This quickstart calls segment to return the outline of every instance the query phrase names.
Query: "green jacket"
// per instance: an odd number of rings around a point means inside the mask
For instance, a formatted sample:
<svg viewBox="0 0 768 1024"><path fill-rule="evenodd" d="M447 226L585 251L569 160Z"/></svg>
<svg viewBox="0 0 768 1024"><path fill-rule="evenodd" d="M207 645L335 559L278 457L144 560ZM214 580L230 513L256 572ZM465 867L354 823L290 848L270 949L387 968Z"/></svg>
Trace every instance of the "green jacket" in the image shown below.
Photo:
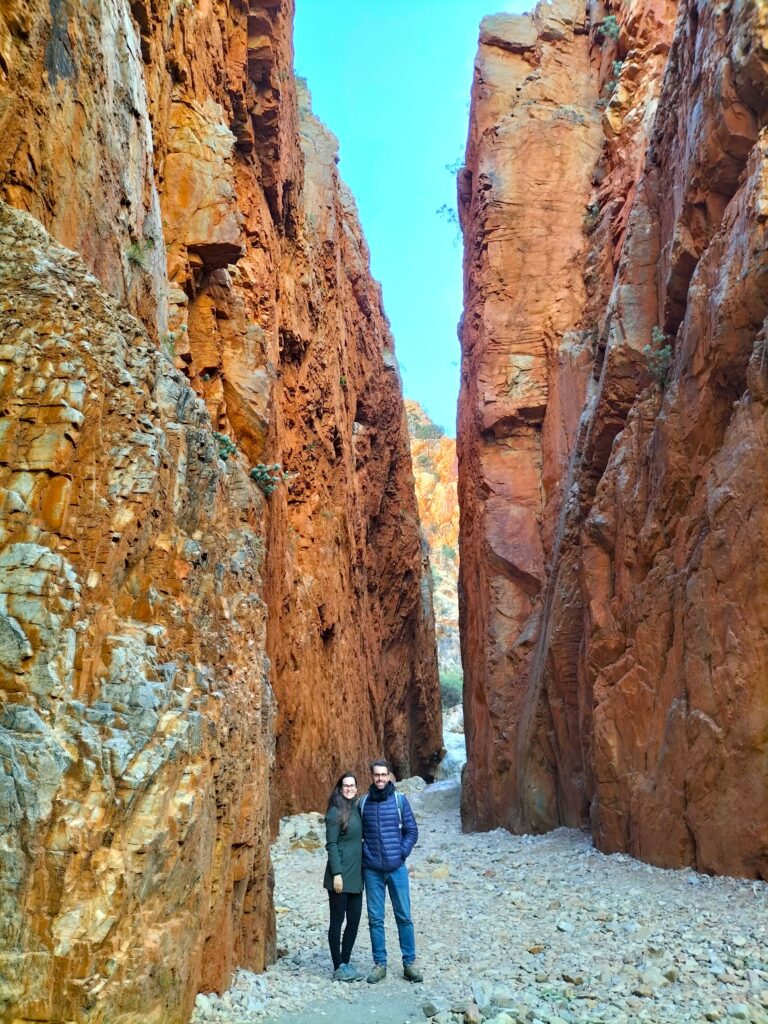
<svg viewBox="0 0 768 1024"><path fill-rule="evenodd" d="M342 876L344 893L361 893L363 889L362 864L362 823L356 803L350 814L347 831L341 832L339 811L333 806L325 816L326 832L326 846L328 858L323 885L328 890L333 890L333 878L337 873Z"/></svg>

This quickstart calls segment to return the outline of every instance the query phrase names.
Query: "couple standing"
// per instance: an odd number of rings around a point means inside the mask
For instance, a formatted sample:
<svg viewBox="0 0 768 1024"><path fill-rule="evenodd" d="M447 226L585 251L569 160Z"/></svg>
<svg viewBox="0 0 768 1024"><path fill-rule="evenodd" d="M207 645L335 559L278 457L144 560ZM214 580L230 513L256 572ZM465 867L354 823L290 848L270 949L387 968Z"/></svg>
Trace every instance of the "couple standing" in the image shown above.
<svg viewBox="0 0 768 1024"><path fill-rule="evenodd" d="M330 910L328 937L334 969L333 978L340 981L357 981L367 976L349 964L361 917L363 885L365 890L374 965L366 980L373 985L386 977L387 965L384 921L385 891L389 891L396 920L403 963L403 976L407 981L422 982L422 976L415 966L415 935L410 913L409 879L405 862L418 838L418 827L407 799L395 790L387 761L377 760L371 765L372 783L367 794L357 801L357 780L351 772L342 775L331 794L325 819L328 859L323 885L328 890Z"/></svg>

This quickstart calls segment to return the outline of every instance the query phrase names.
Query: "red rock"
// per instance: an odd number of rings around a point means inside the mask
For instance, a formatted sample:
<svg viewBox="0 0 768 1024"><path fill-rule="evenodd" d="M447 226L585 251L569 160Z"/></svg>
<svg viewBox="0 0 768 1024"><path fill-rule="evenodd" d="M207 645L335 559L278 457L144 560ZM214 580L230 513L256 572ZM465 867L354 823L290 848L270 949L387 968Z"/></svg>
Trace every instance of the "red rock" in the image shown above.
<svg viewBox="0 0 768 1024"><path fill-rule="evenodd" d="M484 288L498 295L499 270L485 271L480 248L486 230L477 193L466 207L468 306L465 316L465 380L459 442L462 513L463 639L466 677L472 681L466 823L537 830L589 821L601 849L626 851L654 863L757 877L767 877L765 644L762 636L763 550L759 494L764 496L762 352L766 289L761 265L765 147L756 130L768 98L761 12L747 4L729 21L710 5L672 4L635 1L616 10L620 30L617 42L592 25L592 64L620 73L602 119L607 145L593 172L596 186L585 227L592 247L578 256L587 285L580 322L597 324L594 374L577 430L573 386L558 389L569 398L568 429L560 431L559 464L569 459L566 505L562 486L528 523L493 510L494 493L518 494L515 478L477 472L499 439L472 426L469 413L475 367L491 343L474 306ZM539 283L530 284L525 268L497 319L507 318L510 339L536 315ZM484 129L483 41L468 157L482 167L496 139ZM536 481L531 431L512 435L508 462L522 479ZM509 587L493 576L501 543L518 571L515 594L524 613L510 619ZM509 247L528 235L526 207L539 198L538 177L529 197L509 209ZM655 369L647 348L675 348L669 369ZM542 442L542 480L557 480L553 450ZM547 279L553 293L567 284L569 267ZM527 560L529 584L526 607L520 582ZM516 348L494 344L496 361ZM556 407L548 397L542 432ZM547 552L541 571L536 538ZM663 61L676 25L669 63Z"/></svg>

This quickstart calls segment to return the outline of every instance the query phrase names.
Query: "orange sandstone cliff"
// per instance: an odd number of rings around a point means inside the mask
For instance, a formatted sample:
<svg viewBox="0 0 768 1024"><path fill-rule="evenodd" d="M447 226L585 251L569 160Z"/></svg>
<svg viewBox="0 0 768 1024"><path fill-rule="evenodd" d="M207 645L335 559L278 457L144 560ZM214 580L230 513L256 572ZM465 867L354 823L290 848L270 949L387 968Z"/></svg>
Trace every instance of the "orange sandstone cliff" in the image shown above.
<svg viewBox="0 0 768 1024"><path fill-rule="evenodd" d="M765 346L766 289L764 275L765 138L768 80L764 6L750 0L734 5L646 0L612 5L554 0L528 17L493 16L482 23L466 166L459 176L459 203L466 244L462 387L458 437L461 516L461 614L468 754L462 809L466 827L538 830L590 822L599 848L629 852L657 864L768 878L768 650L763 629L766 569Z"/></svg>
<svg viewBox="0 0 768 1024"><path fill-rule="evenodd" d="M361 770L370 754L385 753L401 773L431 775L441 750L441 722L429 581L421 544L397 363L352 200L336 173L334 140L309 112L308 96L293 77L291 0L117 0L110 4L9 0L0 11L0 364L3 369L0 549L0 824L7 836L0 875L0 1020L185 1022L197 991L226 987L234 965L263 968L273 936L269 856L270 822L287 810L319 807L342 763Z"/></svg>
<svg viewBox="0 0 768 1024"><path fill-rule="evenodd" d="M429 547L439 666L441 671L460 668L460 650L458 620L458 548L459 514L458 509L456 443L434 424L417 402L407 399L405 403L408 419L410 445L417 499L422 529Z"/></svg>

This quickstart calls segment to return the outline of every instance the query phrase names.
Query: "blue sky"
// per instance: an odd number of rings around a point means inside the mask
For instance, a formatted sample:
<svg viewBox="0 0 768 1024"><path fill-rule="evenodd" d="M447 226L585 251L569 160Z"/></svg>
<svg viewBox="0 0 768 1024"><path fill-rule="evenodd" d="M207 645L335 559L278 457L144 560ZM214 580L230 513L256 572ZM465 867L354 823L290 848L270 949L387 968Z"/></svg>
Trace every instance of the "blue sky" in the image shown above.
<svg viewBox="0 0 768 1024"><path fill-rule="evenodd" d="M464 157L470 93L479 22L484 15L504 10L521 12L534 4L488 0L296 0L295 43L297 73L307 78L315 112L340 139L340 171L354 193L371 253L373 275L382 282L385 308L392 325L406 396L417 399L436 422L454 436L459 376L459 347L456 331L462 303L461 247L457 227L437 211L445 204L455 210L455 177L446 167Z"/></svg>

